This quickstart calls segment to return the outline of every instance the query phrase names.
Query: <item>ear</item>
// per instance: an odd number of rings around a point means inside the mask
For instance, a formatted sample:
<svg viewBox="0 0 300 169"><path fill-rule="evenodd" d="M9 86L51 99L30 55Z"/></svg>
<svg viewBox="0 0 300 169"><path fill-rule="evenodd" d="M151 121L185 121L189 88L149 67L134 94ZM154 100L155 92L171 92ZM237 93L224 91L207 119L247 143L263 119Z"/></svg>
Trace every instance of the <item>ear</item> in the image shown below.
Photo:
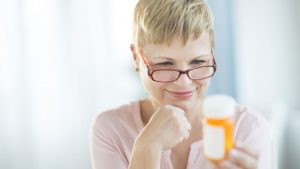
<svg viewBox="0 0 300 169"><path fill-rule="evenodd" d="M130 47L132 54L134 62L134 67L137 72L139 69L139 58L137 53L136 48L134 44L131 44Z"/></svg>

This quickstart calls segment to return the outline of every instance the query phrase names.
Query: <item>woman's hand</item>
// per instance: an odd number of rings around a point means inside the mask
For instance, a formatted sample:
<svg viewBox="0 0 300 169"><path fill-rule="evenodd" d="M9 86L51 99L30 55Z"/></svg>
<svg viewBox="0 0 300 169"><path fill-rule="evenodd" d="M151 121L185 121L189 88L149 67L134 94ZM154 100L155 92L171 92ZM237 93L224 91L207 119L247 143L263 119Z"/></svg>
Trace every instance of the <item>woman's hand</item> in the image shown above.
<svg viewBox="0 0 300 169"><path fill-rule="evenodd" d="M149 146L150 145L157 147L161 150L170 149L183 140L189 137L189 133L191 129L191 125L190 124L185 116L185 111L177 107L170 105L164 105L159 108L153 115L143 130L138 137L138 141L143 143Z"/></svg>
<svg viewBox="0 0 300 169"><path fill-rule="evenodd" d="M219 164L219 168L224 169L257 169L258 163L258 152L242 144L237 144L235 148L230 151L229 155L229 159L224 161Z"/></svg>
<svg viewBox="0 0 300 169"><path fill-rule="evenodd" d="M160 107L152 116L147 124L139 135L136 139L134 144L131 158L129 164L128 169L142 169L140 168L148 169L160 169L161 153L164 149L169 149L173 147L184 139L189 137L189 133L191 126L185 116L185 112L181 109L177 107L169 105L165 105Z"/></svg>

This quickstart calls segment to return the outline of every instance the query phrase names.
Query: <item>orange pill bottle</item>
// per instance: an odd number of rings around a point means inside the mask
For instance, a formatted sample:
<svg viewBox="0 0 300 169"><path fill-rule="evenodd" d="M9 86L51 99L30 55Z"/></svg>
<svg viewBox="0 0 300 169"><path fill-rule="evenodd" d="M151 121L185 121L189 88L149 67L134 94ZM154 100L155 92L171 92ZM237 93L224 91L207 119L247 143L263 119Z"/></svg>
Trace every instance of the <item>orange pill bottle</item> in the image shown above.
<svg viewBox="0 0 300 169"><path fill-rule="evenodd" d="M203 116L202 120L203 126L203 142L204 154L211 162L217 163L223 160L227 157L229 151L234 145L233 138L234 128L234 124L235 102L233 98L229 96L225 95L211 95L213 96L206 97L203 102Z"/></svg>

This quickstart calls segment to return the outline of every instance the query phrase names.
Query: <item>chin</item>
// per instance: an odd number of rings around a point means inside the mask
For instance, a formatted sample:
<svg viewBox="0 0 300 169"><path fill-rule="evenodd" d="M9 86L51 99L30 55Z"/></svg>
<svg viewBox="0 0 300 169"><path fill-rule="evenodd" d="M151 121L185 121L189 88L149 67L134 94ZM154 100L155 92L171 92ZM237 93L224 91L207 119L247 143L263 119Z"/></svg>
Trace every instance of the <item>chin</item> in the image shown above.
<svg viewBox="0 0 300 169"><path fill-rule="evenodd" d="M201 98L199 98L195 95L192 97L188 99L177 99L168 95L165 96L157 97L157 99L155 99L158 106L161 105L172 105L184 110L184 111L188 113L193 111L197 105L200 105L201 103Z"/></svg>
<svg viewBox="0 0 300 169"><path fill-rule="evenodd" d="M196 103L195 100L175 100L171 99L173 100L168 100L164 103L169 104L175 106L182 109L186 112L190 112L195 106Z"/></svg>

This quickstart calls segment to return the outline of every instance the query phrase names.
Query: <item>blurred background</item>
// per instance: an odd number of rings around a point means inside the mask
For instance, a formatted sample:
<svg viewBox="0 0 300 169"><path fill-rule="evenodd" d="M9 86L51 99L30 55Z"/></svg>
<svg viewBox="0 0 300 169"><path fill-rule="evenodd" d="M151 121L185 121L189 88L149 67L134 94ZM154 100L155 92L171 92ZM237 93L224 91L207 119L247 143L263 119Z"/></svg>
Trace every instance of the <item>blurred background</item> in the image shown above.
<svg viewBox="0 0 300 169"><path fill-rule="evenodd" d="M101 111L144 97L145 93L132 64L132 57L130 53L132 13L137 0L66 0L0 0L0 169L76 169L91 168L88 141L90 124L94 116ZM214 78L207 94L220 93L228 94L236 98L238 102L262 113L268 120L272 129L274 142L274 169L293 169L300 168L300 134L300 102L300 65L300 0L250 0L209 0L208 2L214 13L217 39L215 53L218 64L218 72Z"/></svg>

